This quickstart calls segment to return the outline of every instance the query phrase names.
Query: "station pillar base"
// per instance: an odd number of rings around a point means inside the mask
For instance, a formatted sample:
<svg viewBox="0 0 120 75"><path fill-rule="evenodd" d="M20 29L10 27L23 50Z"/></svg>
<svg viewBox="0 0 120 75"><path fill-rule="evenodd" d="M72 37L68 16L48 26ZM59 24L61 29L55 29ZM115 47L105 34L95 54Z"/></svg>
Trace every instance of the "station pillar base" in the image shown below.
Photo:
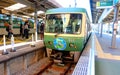
<svg viewBox="0 0 120 75"><path fill-rule="evenodd" d="M13 49L9 50L12 52L16 52L16 49L15 48Z"/></svg>
<svg viewBox="0 0 120 75"><path fill-rule="evenodd" d="M5 55L10 53L8 51L4 52L3 50L2 55Z"/></svg>
<svg viewBox="0 0 120 75"><path fill-rule="evenodd" d="M35 44L32 44L31 47L35 47Z"/></svg>

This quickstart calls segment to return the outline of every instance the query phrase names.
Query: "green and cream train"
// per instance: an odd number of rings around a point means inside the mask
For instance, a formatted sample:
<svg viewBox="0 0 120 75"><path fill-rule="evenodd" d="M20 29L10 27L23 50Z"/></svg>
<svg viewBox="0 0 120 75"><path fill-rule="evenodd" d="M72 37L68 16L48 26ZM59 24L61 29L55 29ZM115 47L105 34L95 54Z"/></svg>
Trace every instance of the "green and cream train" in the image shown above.
<svg viewBox="0 0 120 75"><path fill-rule="evenodd" d="M48 57L53 58L56 60L60 60L61 61L62 59L62 62L68 61L72 61L77 62L79 58L80 54L82 51L84 47L86 42L87 42L87 40L91 33L91 27L89 18L87 13L85 9L83 8L57 8L53 9L50 9L46 11L46 18L44 34L44 43L46 47Z"/></svg>

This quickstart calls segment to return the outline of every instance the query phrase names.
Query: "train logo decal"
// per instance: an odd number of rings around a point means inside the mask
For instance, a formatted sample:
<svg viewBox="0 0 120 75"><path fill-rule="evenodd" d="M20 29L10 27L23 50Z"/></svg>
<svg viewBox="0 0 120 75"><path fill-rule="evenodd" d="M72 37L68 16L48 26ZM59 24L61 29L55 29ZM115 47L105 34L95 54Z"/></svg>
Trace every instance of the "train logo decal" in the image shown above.
<svg viewBox="0 0 120 75"><path fill-rule="evenodd" d="M66 43L64 39L62 38L56 38L53 43L54 43L54 47L59 50L64 50L66 47Z"/></svg>

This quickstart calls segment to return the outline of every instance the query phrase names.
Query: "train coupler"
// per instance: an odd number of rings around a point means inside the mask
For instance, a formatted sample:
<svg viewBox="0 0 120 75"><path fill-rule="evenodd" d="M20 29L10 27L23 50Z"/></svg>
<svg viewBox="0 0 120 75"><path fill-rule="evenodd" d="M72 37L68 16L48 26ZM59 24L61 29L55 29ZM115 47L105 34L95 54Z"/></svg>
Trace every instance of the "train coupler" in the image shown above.
<svg viewBox="0 0 120 75"><path fill-rule="evenodd" d="M51 54L50 57L56 59L61 59L62 55L63 54L59 52L55 54Z"/></svg>

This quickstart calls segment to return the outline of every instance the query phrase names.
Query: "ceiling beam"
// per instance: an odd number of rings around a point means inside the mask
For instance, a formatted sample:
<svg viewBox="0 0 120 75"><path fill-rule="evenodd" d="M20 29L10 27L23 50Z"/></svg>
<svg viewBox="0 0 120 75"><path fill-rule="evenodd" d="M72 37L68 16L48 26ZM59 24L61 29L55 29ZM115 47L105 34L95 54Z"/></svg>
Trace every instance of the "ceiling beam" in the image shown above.
<svg viewBox="0 0 120 75"><path fill-rule="evenodd" d="M104 10L98 21L98 23L101 23L103 19L104 20L113 10L113 8L108 8L104 9Z"/></svg>
<svg viewBox="0 0 120 75"><path fill-rule="evenodd" d="M55 0L44 0L40 2L38 0L34 0L34 2L31 2L27 0L15 0L15 1L26 5L35 9L35 5L36 5L35 3L37 3L37 8L38 12L40 10L45 11L50 8L52 8L55 7L53 8L58 7L62 7L62 6L58 4ZM37 2L35 2L35 1L36 1ZM47 4L46 5L46 3L47 3ZM48 4L49 4L49 5L48 6ZM48 7L48 8L47 9L47 7Z"/></svg>

